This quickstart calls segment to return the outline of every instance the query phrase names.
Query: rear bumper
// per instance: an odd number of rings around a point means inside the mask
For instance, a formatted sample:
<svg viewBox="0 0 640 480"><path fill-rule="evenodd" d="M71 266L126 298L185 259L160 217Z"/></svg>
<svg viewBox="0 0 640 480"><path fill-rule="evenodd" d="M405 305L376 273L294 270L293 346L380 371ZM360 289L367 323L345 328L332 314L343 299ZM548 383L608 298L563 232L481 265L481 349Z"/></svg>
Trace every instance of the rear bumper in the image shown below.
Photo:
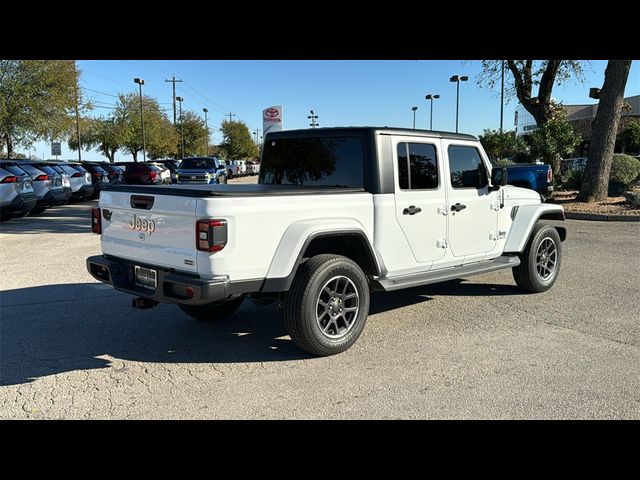
<svg viewBox="0 0 640 480"><path fill-rule="evenodd" d="M222 300L240 294L258 291L262 284L262 280L238 282L230 282L227 276L222 276L212 279L203 279L197 276L181 273L162 267L137 263L114 257L107 257L100 255L87 258L86 262L89 273L98 280L111 285L118 290L162 303L176 303L192 305L200 305ZM157 288L153 290L135 285L135 269L136 265L157 270ZM187 286L193 291L192 296L187 296Z"/></svg>
<svg viewBox="0 0 640 480"><path fill-rule="evenodd" d="M63 197L62 199L57 201L54 205L61 205L67 203L70 198L71 198L72 194L72 189L69 187L63 187Z"/></svg>
<svg viewBox="0 0 640 480"><path fill-rule="evenodd" d="M16 196L11 203L2 207L2 213L21 213L30 210L35 206L37 202L37 198L35 193L24 193Z"/></svg>
<svg viewBox="0 0 640 480"><path fill-rule="evenodd" d="M55 205L59 205L65 202L65 197L63 189L57 189L55 190L51 190L45 194L43 198L37 201L37 206L42 207L49 207Z"/></svg>
<svg viewBox="0 0 640 480"><path fill-rule="evenodd" d="M72 197L77 198L83 198L92 195L94 191L93 185L83 185L76 191L72 193Z"/></svg>

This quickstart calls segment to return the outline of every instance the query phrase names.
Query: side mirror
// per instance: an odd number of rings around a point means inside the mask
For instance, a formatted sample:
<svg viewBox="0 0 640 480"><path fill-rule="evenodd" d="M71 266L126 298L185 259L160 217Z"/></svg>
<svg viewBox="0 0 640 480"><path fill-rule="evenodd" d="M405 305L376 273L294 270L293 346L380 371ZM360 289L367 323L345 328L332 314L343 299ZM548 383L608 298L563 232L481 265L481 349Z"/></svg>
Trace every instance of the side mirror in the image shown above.
<svg viewBox="0 0 640 480"><path fill-rule="evenodd" d="M507 168L493 168L491 174L491 182L493 190L498 190L500 186L504 186L507 185Z"/></svg>

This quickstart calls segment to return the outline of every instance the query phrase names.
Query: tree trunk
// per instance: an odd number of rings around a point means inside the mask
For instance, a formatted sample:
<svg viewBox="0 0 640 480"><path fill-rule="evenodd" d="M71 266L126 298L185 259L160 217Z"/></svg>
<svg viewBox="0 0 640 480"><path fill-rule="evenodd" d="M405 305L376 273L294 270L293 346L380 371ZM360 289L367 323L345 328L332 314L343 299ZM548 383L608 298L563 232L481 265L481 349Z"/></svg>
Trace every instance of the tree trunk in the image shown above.
<svg viewBox="0 0 640 480"><path fill-rule="evenodd" d="M607 199L609 178L617 131L624 98L624 92L632 60L609 60L605 73L605 78L601 93L597 111L593 126L591 140L584 181L578 197L578 201L590 203Z"/></svg>
<svg viewBox="0 0 640 480"><path fill-rule="evenodd" d="M135 151L130 152L132 153L134 163L137 163L137 153L139 152Z"/></svg>
<svg viewBox="0 0 640 480"><path fill-rule="evenodd" d="M5 134L5 142L7 150L7 158L10 160L13 152L13 148L11 136L9 134Z"/></svg>

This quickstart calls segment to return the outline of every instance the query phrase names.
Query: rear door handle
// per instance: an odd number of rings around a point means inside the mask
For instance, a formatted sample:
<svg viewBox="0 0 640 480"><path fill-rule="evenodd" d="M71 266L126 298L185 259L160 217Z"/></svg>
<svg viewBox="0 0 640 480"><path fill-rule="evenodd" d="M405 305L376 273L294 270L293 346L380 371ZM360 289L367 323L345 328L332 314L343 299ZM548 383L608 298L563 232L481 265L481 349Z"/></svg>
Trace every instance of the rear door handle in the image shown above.
<svg viewBox="0 0 640 480"><path fill-rule="evenodd" d="M421 212L423 210L419 207L416 207L412 205L408 207L403 210L403 215L414 215Z"/></svg>
<svg viewBox="0 0 640 480"><path fill-rule="evenodd" d="M455 203L457 204L451 206L451 211L456 212L458 212L466 208L466 205L458 203Z"/></svg>

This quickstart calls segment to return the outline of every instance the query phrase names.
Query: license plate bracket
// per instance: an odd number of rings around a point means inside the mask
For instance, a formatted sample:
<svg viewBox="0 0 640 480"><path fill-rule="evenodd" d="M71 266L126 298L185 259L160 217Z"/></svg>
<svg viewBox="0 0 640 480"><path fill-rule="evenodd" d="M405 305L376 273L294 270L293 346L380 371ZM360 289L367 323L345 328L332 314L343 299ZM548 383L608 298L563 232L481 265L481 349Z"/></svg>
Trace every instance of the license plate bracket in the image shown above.
<svg viewBox="0 0 640 480"><path fill-rule="evenodd" d="M134 271L135 282L136 286L150 290L156 290L157 286L157 270L139 266L135 266Z"/></svg>

